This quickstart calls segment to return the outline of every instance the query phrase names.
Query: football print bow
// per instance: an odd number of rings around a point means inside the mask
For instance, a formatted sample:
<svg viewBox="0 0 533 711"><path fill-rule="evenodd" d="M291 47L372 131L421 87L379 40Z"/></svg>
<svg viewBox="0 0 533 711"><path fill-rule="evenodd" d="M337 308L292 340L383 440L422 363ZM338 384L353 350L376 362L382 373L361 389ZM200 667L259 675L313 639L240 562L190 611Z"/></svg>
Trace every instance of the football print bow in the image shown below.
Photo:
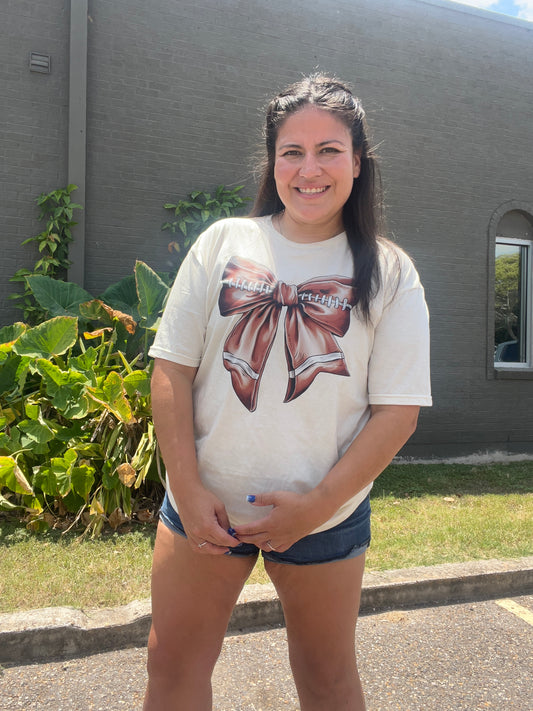
<svg viewBox="0 0 533 711"><path fill-rule="evenodd" d="M284 402L288 402L300 396L311 384L318 373L324 372L348 376L344 355L335 338L345 334L349 326L351 309L354 303L355 293L351 279L338 276L317 277L296 286L277 281L270 270L250 260L233 257L225 267L219 299L219 307L221 316L242 315L225 341L223 355L224 366L230 372L234 391L247 409L252 412L256 409L260 381L275 337L282 308L287 307L285 319L285 349L288 371L288 384Z"/></svg>

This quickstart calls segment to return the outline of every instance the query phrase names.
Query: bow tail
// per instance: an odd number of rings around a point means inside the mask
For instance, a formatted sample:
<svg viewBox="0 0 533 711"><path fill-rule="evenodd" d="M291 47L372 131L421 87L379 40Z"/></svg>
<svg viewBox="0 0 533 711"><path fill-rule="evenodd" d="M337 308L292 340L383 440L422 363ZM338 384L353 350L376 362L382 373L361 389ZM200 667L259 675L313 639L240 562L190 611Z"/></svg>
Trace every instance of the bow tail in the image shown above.
<svg viewBox="0 0 533 711"><path fill-rule="evenodd" d="M223 353L223 365L230 372L233 389L241 402L251 412L255 411L260 382L268 356L272 347L278 326L280 309L274 304L270 303L261 308L257 308L244 314L237 323L226 340Z"/></svg>
<svg viewBox="0 0 533 711"><path fill-rule="evenodd" d="M346 366L345 357L334 336L316 323L303 318L298 310L286 314L285 329L285 347L289 379L284 402L289 402L295 399L305 392L312 383L317 375L322 372L345 376L349 376L349 372Z"/></svg>

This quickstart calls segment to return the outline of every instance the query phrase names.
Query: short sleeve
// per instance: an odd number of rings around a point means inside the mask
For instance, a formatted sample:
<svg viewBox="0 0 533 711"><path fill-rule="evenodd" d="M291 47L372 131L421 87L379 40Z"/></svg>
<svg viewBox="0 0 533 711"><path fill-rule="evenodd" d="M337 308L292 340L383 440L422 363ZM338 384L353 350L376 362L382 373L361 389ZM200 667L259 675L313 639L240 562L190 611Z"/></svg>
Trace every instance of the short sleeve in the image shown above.
<svg viewBox="0 0 533 711"><path fill-rule="evenodd" d="M195 245L188 253L180 268L170 292L154 342L149 352L150 356L167 360L193 367L200 365L204 344L207 318L206 313L207 279L206 271L200 259Z"/></svg>
<svg viewBox="0 0 533 711"><path fill-rule="evenodd" d="M416 271L410 259L398 249L396 264L396 276L392 275L390 265L387 281L383 286L384 296L384 305L378 322L375 326L373 346L369 364L368 388L370 404L389 404L431 406L429 317L423 289Z"/></svg>

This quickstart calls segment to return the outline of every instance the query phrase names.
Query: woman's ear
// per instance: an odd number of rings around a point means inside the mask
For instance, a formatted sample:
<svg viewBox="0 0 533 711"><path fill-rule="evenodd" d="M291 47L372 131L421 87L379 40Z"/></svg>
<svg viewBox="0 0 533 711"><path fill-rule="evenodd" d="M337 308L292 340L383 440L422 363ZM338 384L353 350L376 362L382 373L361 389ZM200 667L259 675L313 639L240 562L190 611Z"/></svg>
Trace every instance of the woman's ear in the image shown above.
<svg viewBox="0 0 533 711"><path fill-rule="evenodd" d="M360 152L354 152L353 159L353 177L354 179L358 177L359 177L361 168L361 157Z"/></svg>

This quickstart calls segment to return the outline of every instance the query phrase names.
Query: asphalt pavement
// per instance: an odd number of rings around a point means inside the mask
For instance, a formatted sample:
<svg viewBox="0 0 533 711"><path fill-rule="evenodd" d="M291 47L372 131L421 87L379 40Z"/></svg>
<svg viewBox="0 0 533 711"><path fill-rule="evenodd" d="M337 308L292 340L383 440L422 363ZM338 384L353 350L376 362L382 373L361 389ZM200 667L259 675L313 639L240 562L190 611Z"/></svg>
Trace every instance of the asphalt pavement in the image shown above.
<svg viewBox="0 0 533 711"><path fill-rule="evenodd" d="M533 558L516 561L486 561L471 564L440 566L367 575L365 579L362 610L356 637L360 671L366 694L368 711L452 711L486 709L512 711L532 711L533 639ZM140 710L146 681L146 622L143 603L120 610L88 613L74 610L38 611L16 615L0 615L0 711L15 709L47 711L91 711ZM270 586L250 586L241 597L213 677L215 711L296 711L299 707L288 661L286 636L278 604ZM45 659L48 644L48 660L31 664L32 657ZM101 651L110 646L114 651Z"/></svg>

